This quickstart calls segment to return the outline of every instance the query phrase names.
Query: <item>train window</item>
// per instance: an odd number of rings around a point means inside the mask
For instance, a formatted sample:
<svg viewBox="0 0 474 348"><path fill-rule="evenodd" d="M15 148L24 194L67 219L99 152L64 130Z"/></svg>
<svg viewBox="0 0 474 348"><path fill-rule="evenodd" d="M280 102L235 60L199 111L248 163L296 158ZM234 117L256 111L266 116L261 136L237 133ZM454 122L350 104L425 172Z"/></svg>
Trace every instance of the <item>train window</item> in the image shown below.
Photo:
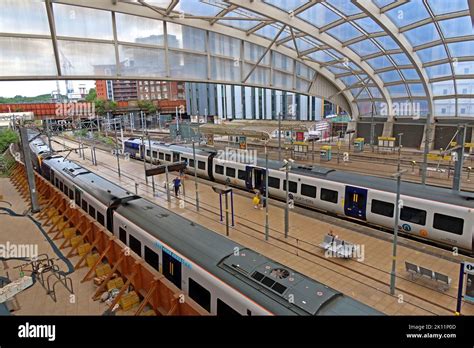
<svg viewBox="0 0 474 348"><path fill-rule="evenodd" d="M95 214L96 212L95 208L91 205L89 205L89 215L94 218L95 218Z"/></svg>
<svg viewBox="0 0 474 348"><path fill-rule="evenodd" d="M158 158L158 152L156 151L152 151L152 154L153 158Z"/></svg>
<svg viewBox="0 0 474 348"><path fill-rule="evenodd" d="M74 198L74 191L71 189L69 189L69 197L72 201Z"/></svg>
<svg viewBox="0 0 474 348"><path fill-rule="evenodd" d="M425 225L426 221L426 211L406 206L405 206L401 209L400 218L401 220L414 223L420 225Z"/></svg>
<svg viewBox="0 0 474 348"><path fill-rule="evenodd" d="M372 213L392 218L394 215L394 204L392 203L387 202L374 199L373 198L371 205L371 211Z"/></svg>
<svg viewBox="0 0 474 348"><path fill-rule="evenodd" d="M464 220L463 219L446 215L437 213L434 214L433 226L434 228L455 234L459 235L463 235Z"/></svg>
<svg viewBox="0 0 474 348"><path fill-rule="evenodd" d="M150 150L146 150L146 156L149 157L150 157Z"/></svg>
<svg viewBox="0 0 474 348"><path fill-rule="evenodd" d="M238 170L238 179L242 180L246 180L247 179L247 175L246 171L240 170Z"/></svg>
<svg viewBox="0 0 474 348"><path fill-rule="evenodd" d="M204 161L198 161L198 169L206 170L204 169L206 169L206 165Z"/></svg>
<svg viewBox="0 0 474 348"><path fill-rule="evenodd" d="M189 162L189 167L193 167L194 169L194 159L190 159Z"/></svg>
<svg viewBox="0 0 474 348"><path fill-rule="evenodd" d="M60 191L63 191L64 187L63 188L63 183L61 180L59 183L59 187Z"/></svg>
<svg viewBox="0 0 474 348"><path fill-rule="evenodd" d="M321 200L333 203L337 203L338 201L338 192L333 190L322 188L321 187L321 191L320 196Z"/></svg>
<svg viewBox="0 0 474 348"><path fill-rule="evenodd" d="M247 314L248 316L252 316L252 314L251 310L247 309Z"/></svg>
<svg viewBox="0 0 474 348"><path fill-rule="evenodd" d="M141 242L137 239L131 234L129 236L129 243L130 249L136 253L137 254L141 256Z"/></svg>
<svg viewBox="0 0 474 348"><path fill-rule="evenodd" d="M191 278L189 278L189 296L200 305L209 312L210 312L210 308L211 298L210 292Z"/></svg>
<svg viewBox="0 0 474 348"><path fill-rule="evenodd" d="M297 193L297 183L293 181L290 181L289 184L289 192L296 193ZM287 191L286 190L286 180L284 180L283 183L283 190Z"/></svg>
<svg viewBox="0 0 474 348"><path fill-rule="evenodd" d="M217 165L216 163L215 170L216 174L220 174L223 175L224 173L224 167L221 165Z"/></svg>
<svg viewBox="0 0 474 348"><path fill-rule="evenodd" d="M269 176L268 179L268 186L274 188L279 189L280 187L280 179L278 178L273 177Z"/></svg>
<svg viewBox="0 0 474 348"><path fill-rule="evenodd" d="M235 178L235 176L236 170L234 168L226 167L226 176L230 177Z"/></svg>
<svg viewBox="0 0 474 348"><path fill-rule="evenodd" d="M127 234L125 230L120 227L119 230L119 237L120 241L121 241L125 244L127 244L126 240L127 238Z"/></svg>
<svg viewBox="0 0 474 348"><path fill-rule="evenodd" d="M309 185L305 184L301 184L301 193L304 197L305 196L313 198L316 198L316 187Z"/></svg>
<svg viewBox="0 0 474 348"><path fill-rule="evenodd" d="M162 160L164 159L164 153L160 152L159 155L159 159Z"/></svg>
<svg viewBox="0 0 474 348"><path fill-rule="evenodd" d="M239 313L223 301L218 298L217 301L217 315L220 316L240 316L240 313Z"/></svg>
<svg viewBox="0 0 474 348"><path fill-rule="evenodd" d="M169 154L165 154L165 161L170 162L171 162L171 155Z"/></svg>
<svg viewBox="0 0 474 348"><path fill-rule="evenodd" d="M57 178L55 178L55 185L58 189L59 187L59 182Z"/></svg>
<svg viewBox="0 0 474 348"><path fill-rule="evenodd" d="M105 226L104 215L99 212L97 212L97 220L101 225Z"/></svg>
<svg viewBox="0 0 474 348"><path fill-rule="evenodd" d="M68 195L69 190L67 185L65 184L64 183L63 190L64 193L67 197Z"/></svg>
<svg viewBox="0 0 474 348"><path fill-rule="evenodd" d="M159 255L152 250L146 246L144 248L144 255L145 261L158 271L159 271Z"/></svg>
<svg viewBox="0 0 474 348"><path fill-rule="evenodd" d="M82 209L86 212L88 211L88 205L86 201L84 200L82 200L82 206L81 204Z"/></svg>

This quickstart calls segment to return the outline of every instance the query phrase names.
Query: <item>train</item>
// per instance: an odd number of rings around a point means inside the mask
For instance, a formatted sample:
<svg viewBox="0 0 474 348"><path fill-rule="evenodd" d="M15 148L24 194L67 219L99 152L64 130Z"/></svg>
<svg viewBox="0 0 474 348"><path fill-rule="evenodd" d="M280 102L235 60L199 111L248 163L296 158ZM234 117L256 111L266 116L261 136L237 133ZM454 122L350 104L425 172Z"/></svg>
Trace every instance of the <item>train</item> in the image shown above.
<svg viewBox="0 0 474 348"><path fill-rule="evenodd" d="M220 316L297 315L325 316L334 315L382 315L384 314L346 295L231 240L127 190L72 161L52 152L42 138L30 131L29 136L33 167L42 176L76 204L77 209L81 209L95 219L152 267L161 273L178 288L211 314Z"/></svg>
<svg viewBox="0 0 474 348"><path fill-rule="evenodd" d="M393 230L395 222L396 180L331 169L316 165L303 165L294 163L289 171L288 189L290 198L295 204L384 229ZM226 183L245 190L265 192L266 176L268 175L268 193L270 197L282 200L286 200L286 173L282 169L286 163L272 160L268 160L268 173L265 160L256 156L250 159L237 150L217 151L203 148L195 149L195 157L192 149L181 144L169 144L158 141L151 142L151 150L148 142L142 144L141 138L129 138L124 143L124 150L133 158L164 164L186 161L188 173L194 173L194 156L197 163L196 174L210 181ZM474 247L474 193L455 191L445 188L402 181L400 191L400 205L398 229L402 234L472 255Z"/></svg>

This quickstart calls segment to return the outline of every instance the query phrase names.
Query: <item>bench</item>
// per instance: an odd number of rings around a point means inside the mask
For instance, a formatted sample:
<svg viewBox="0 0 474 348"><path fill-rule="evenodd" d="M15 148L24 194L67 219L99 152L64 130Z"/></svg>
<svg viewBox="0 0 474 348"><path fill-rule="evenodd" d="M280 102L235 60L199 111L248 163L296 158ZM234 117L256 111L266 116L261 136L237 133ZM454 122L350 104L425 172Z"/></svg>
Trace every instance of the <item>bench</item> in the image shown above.
<svg viewBox="0 0 474 348"><path fill-rule="evenodd" d="M356 251L356 246L353 244L326 234L323 241L319 246L323 248L324 250L329 251L335 254L344 258L350 258L354 256L354 251Z"/></svg>
<svg viewBox="0 0 474 348"><path fill-rule="evenodd" d="M427 268L410 263L405 260L406 271L411 274L412 279L419 278L423 277L436 282L440 290L444 291L448 290L451 284L451 280L448 276L438 272L433 271Z"/></svg>

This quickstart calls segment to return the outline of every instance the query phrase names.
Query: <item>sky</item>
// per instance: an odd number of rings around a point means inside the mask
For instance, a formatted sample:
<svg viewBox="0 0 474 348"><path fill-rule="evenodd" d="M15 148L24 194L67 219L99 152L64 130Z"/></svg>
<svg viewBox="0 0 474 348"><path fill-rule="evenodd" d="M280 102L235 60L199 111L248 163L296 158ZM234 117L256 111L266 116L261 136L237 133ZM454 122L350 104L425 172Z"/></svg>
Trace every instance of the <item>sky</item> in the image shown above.
<svg viewBox="0 0 474 348"><path fill-rule="evenodd" d="M0 97L13 97L17 95L26 96L31 97L43 94L51 94L52 91L57 90L57 85L55 80L50 81L0 81ZM71 80L72 85L74 89L74 92L78 93L79 92L78 88L80 84L85 84L87 90L95 87L95 81L85 81ZM66 94L66 85L65 81L59 81L59 86L62 94Z"/></svg>

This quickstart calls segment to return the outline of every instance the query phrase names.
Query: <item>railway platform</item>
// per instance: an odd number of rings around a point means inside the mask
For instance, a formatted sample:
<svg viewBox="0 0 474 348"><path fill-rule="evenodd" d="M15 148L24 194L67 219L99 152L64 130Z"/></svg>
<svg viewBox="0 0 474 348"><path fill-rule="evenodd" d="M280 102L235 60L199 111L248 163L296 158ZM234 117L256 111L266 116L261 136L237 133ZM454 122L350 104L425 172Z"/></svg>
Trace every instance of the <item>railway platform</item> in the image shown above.
<svg viewBox="0 0 474 348"><path fill-rule="evenodd" d="M289 237L284 237L284 211L282 202L269 200L269 239L265 241L265 210L255 209L252 202L252 194L234 189L235 226L229 229L229 238L329 286L389 315L455 315L457 296L457 286L460 261L474 261L471 257L460 255L413 240L401 237L398 244L395 295L390 295L390 272L392 260L392 235L365 226L298 207L289 212ZM96 150L97 165L92 165L90 153L86 150L85 160L73 151L69 158L112 181L148 199L220 234L226 235L226 224L220 221L219 196L212 188L214 184L199 178L198 185L200 209L196 209L194 176L187 174L180 197L175 197L172 192L169 203L164 188L165 174L154 176L155 188L153 193L150 177L146 185L143 162L134 160L120 161L121 177L118 176L116 157L106 151ZM330 230L342 239L358 246L361 252L357 258L345 259L327 256L324 250L319 246ZM446 275L452 280L450 287L445 291L440 290L436 283L422 278L414 280L406 270L405 262L416 264ZM463 301L461 314L474 315L474 304ZM57 137L57 142L68 148L78 147L76 143ZM170 173L169 180L173 179L175 174Z"/></svg>

